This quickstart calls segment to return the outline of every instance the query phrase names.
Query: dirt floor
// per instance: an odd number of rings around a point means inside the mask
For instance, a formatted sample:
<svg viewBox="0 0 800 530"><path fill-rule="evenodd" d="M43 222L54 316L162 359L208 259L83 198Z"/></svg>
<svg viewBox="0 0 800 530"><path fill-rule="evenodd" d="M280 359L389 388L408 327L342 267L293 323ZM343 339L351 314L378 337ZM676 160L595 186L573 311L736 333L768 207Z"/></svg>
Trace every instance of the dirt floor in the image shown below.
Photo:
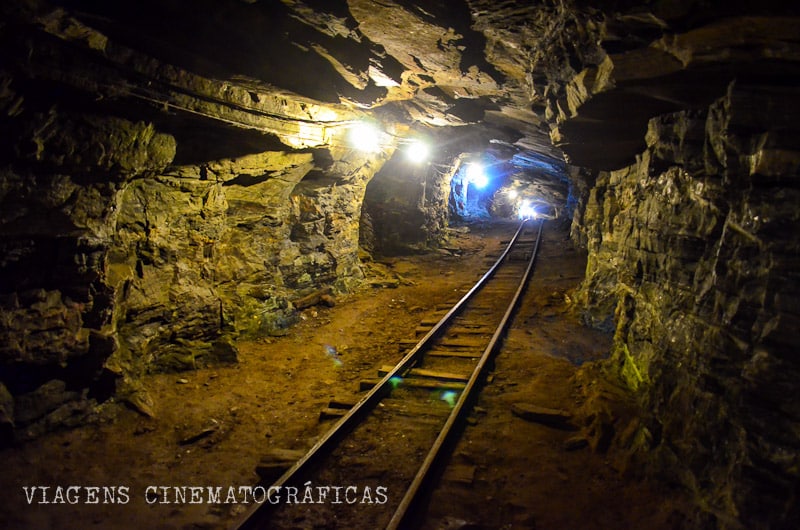
<svg viewBox="0 0 800 530"><path fill-rule="evenodd" d="M239 343L241 361L235 366L150 376L144 382L155 403L156 418L148 418L112 402L102 406L93 425L53 434L0 453L4 470L0 477L0 529L208 529L227 528L248 507L239 492L235 502L208 503L205 493L198 503L176 497L175 486L221 487L223 501L230 491L257 483L256 467L266 453L287 449L307 450L333 423L320 420L320 412L332 398L358 397L358 380L375 377L377 366L396 362L403 356L397 342L413 337L413 329L435 304L459 299L459 290L471 284L488 265L485 256L513 234L513 224L470 225L469 231L454 231L446 250L367 264L367 271L378 279L399 279L397 288L366 286L355 293L338 296L334 307L316 306L303 311L301 322L286 336ZM638 482L613 463L619 461L584 434L581 425L548 426L521 418L511 410L527 404L561 409L579 419L585 412L585 397L592 382L591 362L607 355L611 337L582 327L570 308L572 291L582 278L586 256L571 247L565 226L548 225L534 278L463 436L430 504L424 528L518 528L561 529L679 528L682 498L658 485ZM49 486L44 494L31 486Z"/></svg>

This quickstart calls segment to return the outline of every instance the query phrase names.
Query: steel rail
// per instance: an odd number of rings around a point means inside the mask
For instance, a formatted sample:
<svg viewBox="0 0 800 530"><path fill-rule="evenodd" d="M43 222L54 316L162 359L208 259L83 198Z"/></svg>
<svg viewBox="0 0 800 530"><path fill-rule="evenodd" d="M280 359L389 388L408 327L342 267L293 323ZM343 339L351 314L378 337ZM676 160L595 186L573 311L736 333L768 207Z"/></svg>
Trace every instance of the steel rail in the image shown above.
<svg viewBox="0 0 800 530"><path fill-rule="evenodd" d="M440 331L457 315L468 301L489 281L506 258L521 234L528 219L521 222L514 235L502 253L490 268L473 286L420 340L411 350L328 431L290 468L269 487L272 488L281 488L300 476L317 461L325 456L325 451L330 450L367 415L392 387L392 380L408 371L424 350L425 346L439 335ZM262 528L256 520L261 514L265 515L272 505L266 504L254 505L239 518L231 530L244 530L254 528ZM492 345L496 342L493 336ZM475 386L472 382L468 387Z"/></svg>
<svg viewBox="0 0 800 530"><path fill-rule="evenodd" d="M540 222L536 241L527 266L513 297L508 306L489 343L482 354L472 374L432 447L422 464L387 526L387 530L395 530L401 527L405 528L409 518L409 508L419 499L420 491L429 478L433 467L442 456L441 450L452 438L456 422L463 419L468 412L467 402L472 397L485 366L493 355L505 331L532 272L541 237L543 222Z"/></svg>

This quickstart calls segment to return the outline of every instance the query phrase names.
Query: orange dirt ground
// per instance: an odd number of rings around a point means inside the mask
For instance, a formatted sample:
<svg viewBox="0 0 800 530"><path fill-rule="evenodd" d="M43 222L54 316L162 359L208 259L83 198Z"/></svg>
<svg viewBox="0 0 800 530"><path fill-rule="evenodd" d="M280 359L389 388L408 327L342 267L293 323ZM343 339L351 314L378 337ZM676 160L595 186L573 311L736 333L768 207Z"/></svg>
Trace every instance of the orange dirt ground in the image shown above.
<svg viewBox="0 0 800 530"><path fill-rule="evenodd" d="M255 468L263 455L273 449L308 449L333 423L318 419L330 399L357 395L358 380L375 377L375 368L401 359L398 341L413 337L414 326L438 303L458 300L458 290L473 283L488 266L485 256L513 234L513 224L471 225L469 232L453 231L447 251L393 258L364 266L369 275L401 279L398 288L366 288L337 298L336 307L309 307L288 335L240 343L239 364L184 373L149 375L144 382L155 403L155 418L147 418L114 402L99 407L94 424L49 435L22 446L2 450L0 529L227 529L246 507L241 504L146 503L147 486L245 486L257 483ZM534 276L486 385L441 482L432 496L425 529L459 528L626 529L680 527L681 496L655 484L639 482L613 465L614 456L588 447L566 450L565 441L581 432L553 428L521 419L510 412L513 403L528 403L578 413L593 385L624 402L624 392L591 381L591 362L607 355L611 337L581 326L571 307L571 294L583 276L586 256L571 246L565 225L548 223ZM128 503L89 504L83 489L78 504L28 504L23 486L49 485L51 501L56 486L114 486L126 488ZM335 348L343 364L339 365L328 355L328 346Z"/></svg>

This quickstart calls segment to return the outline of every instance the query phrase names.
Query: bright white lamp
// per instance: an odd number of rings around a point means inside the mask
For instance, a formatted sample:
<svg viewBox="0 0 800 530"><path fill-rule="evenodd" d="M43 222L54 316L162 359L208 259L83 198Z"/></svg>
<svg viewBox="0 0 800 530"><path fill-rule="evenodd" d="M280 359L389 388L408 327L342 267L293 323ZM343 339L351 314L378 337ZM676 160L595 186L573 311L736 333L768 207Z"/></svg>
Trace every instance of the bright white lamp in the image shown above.
<svg viewBox="0 0 800 530"><path fill-rule="evenodd" d="M483 189L488 183L488 178L484 171L483 165L476 163L472 163L467 167L466 172L466 176L468 181L473 183L474 186L479 189Z"/></svg>
<svg viewBox="0 0 800 530"><path fill-rule="evenodd" d="M534 219L538 216L536 211L529 201L526 200L521 203L519 207L518 214L519 219Z"/></svg>
<svg viewBox="0 0 800 530"><path fill-rule="evenodd" d="M420 140L414 140L406 147L406 156L409 161L417 163L425 161L428 157L430 152L430 148L428 144Z"/></svg>
<svg viewBox="0 0 800 530"><path fill-rule="evenodd" d="M350 144L356 149L361 151L373 153L379 151L380 145L379 141L381 132L377 127L368 123L363 122L350 126L349 137Z"/></svg>

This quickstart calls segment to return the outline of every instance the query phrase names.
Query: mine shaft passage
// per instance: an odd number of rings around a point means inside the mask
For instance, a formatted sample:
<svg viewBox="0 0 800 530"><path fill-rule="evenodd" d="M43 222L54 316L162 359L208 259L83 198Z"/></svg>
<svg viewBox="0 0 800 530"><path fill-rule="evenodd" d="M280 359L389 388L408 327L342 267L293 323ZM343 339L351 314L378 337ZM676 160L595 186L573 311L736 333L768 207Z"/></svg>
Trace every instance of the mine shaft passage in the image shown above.
<svg viewBox="0 0 800 530"><path fill-rule="evenodd" d="M520 329L509 330L507 366L481 396L492 406L479 423L450 478L492 497L504 527L581 528L580 511L596 515L619 492L621 520L588 521L596 526L800 528L800 355L800 185L800 2L505 0L0 0L0 457L6 464L0 489L21 494L0 496L0 528L108 526L221 527L236 516L237 507L180 506L166 513L141 500L148 487L180 481L175 492L197 492L199 479L252 486L262 456L305 454L337 412L330 395L397 361L398 347L410 346L399 332L428 326L412 320L475 279L498 232L523 220L547 225L537 272L548 279L520 306ZM457 516L439 512L430 527L492 526L463 488ZM130 503L87 508L68 486L130 492ZM475 342L485 329L468 320L438 349L451 352ZM388 413L362 452L399 442L388 435L397 417ZM460 375L435 352L403 380L424 378L422 370ZM543 426L537 407L568 411L571 421ZM379 505L385 491L361 483L360 504ZM552 511L541 502L562 479L570 487ZM652 509L660 486L686 501ZM435 406L447 408L459 401L457 388L439 391ZM519 434L520 454L507 444L497 453L488 442ZM533 475L532 455L540 458L546 477ZM530 257L516 246L507 266ZM347 454L352 471L368 464ZM617 490L610 475L624 470ZM328 402L321 424L316 406Z"/></svg>

